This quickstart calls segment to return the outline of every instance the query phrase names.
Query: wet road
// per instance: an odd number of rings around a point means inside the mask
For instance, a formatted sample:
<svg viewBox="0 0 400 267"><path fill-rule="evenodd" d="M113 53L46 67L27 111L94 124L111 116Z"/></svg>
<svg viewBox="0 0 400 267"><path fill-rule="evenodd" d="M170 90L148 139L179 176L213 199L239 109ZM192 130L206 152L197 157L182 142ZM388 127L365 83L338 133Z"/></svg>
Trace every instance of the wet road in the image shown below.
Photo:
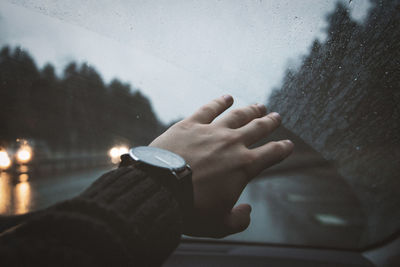
<svg viewBox="0 0 400 267"><path fill-rule="evenodd" d="M100 176L103 173L109 169L104 167L95 169L59 174L48 175L44 177L36 177L30 174L23 174L15 175L5 172L0 173L0 215L21 214L46 207L58 202L75 196L81 192Z"/></svg>
<svg viewBox="0 0 400 267"><path fill-rule="evenodd" d="M252 207L252 221L249 227L245 232L228 237L229 240L308 245L314 246L345 247L357 247L362 238L364 223L364 217L358 202L345 182L330 171L323 168L314 168L295 173L265 173L250 183L245 190L240 198L238 203L250 203ZM59 201L70 198L80 193L109 168L101 168L43 177L34 177L27 174L13 175L3 172L0 176L0 214L4 215L13 214L21 214L49 206Z"/></svg>
<svg viewBox="0 0 400 267"><path fill-rule="evenodd" d="M351 248L358 247L363 237L365 218L359 202L345 182L323 170L313 170L314 173L304 173L300 175L272 176L266 176L255 180L249 184L239 199L239 203L247 203L252 204L251 223L248 229L243 232L227 238L233 240L247 240L257 242L261 242L291 244L343 248Z"/></svg>

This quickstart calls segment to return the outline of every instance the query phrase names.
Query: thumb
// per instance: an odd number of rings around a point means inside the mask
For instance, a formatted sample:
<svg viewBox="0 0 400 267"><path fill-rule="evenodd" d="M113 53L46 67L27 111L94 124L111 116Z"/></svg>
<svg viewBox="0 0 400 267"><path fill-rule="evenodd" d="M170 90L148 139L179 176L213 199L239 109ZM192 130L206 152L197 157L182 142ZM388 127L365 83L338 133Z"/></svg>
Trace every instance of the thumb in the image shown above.
<svg viewBox="0 0 400 267"><path fill-rule="evenodd" d="M226 225L230 234L232 234L244 231L249 225L250 224L250 220L251 206L248 204L241 204L239 205L234 207L231 211L227 216L225 222Z"/></svg>

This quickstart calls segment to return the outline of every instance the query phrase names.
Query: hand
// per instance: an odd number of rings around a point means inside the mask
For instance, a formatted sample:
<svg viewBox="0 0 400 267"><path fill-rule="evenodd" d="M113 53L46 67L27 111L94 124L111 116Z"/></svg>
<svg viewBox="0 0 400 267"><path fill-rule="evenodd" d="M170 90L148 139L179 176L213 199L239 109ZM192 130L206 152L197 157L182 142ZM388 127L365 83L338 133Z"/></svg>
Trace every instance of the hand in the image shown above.
<svg viewBox="0 0 400 267"><path fill-rule="evenodd" d="M248 182L263 170L279 162L292 153L293 143L288 140L268 143L257 148L249 149L250 146L269 134L280 125L281 119L277 112L266 115L266 108L262 105L253 105L233 110L218 120L214 120L233 104L233 98L227 95L214 100L201 108L190 117L175 124L149 145L169 150L183 157L193 169L194 215L191 221L184 224L184 234L193 236L212 237L222 237L245 230L249 226L251 207L247 203L234 206Z"/></svg>

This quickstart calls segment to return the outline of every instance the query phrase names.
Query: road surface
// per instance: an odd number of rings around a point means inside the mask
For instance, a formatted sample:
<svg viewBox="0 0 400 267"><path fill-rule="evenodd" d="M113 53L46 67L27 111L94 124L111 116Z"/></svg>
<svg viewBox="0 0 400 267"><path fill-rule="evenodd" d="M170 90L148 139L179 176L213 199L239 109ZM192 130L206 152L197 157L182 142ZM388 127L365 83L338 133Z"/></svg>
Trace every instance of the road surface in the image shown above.
<svg viewBox="0 0 400 267"><path fill-rule="evenodd" d="M269 174L265 173L250 183L241 196L238 203L250 203L252 207L252 220L250 226L245 232L228 237L228 240L306 245L317 246L342 247L357 247L362 238L364 223L364 216L356 199L349 188L342 179L323 168L313 168L295 174L287 173L283 175L278 173ZM103 173L110 169L104 167L95 169L58 174L45 177L37 177L26 174L14 175L4 172L0 173L0 215L21 214L46 207L55 203L75 196L84 190Z"/></svg>

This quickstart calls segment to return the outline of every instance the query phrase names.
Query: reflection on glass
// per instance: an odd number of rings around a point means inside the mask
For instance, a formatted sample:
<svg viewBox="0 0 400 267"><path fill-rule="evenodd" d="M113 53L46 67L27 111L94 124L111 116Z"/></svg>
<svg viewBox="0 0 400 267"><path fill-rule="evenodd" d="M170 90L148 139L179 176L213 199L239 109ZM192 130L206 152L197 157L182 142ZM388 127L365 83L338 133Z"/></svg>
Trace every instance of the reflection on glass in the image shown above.
<svg viewBox="0 0 400 267"><path fill-rule="evenodd" d="M26 165L21 165L19 168L19 172L21 173L25 173L29 172L29 167Z"/></svg>
<svg viewBox="0 0 400 267"><path fill-rule="evenodd" d="M348 225L348 224L345 219L342 218L332 214L315 214L314 216L317 221L322 224L326 225L339 226L344 226Z"/></svg>
<svg viewBox="0 0 400 267"><path fill-rule="evenodd" d="M18 183L15 188L14 190L15 196L15 214L22 214L28 212L29 210L31 199L31 187L29 183L30 182L27 182L28 178L29 178L27 174L22 174L19 176L19 180L24 182L22 182Z"/></svg>
<svg viewBox="0 0 400 267"><path fill-rule="evenodd" d="M27 182L29 178L29 175L25 173L20 175L19 176L19 181L22 183Z"/></svg>
<svg viewBox="0 0 400 267"><path fill-rule="evenodd" d="M4 172L0 172L0 214L7 214L10 208L12 194L11 196L11 188L10 181L11 177L10 174Z"/></svg>

